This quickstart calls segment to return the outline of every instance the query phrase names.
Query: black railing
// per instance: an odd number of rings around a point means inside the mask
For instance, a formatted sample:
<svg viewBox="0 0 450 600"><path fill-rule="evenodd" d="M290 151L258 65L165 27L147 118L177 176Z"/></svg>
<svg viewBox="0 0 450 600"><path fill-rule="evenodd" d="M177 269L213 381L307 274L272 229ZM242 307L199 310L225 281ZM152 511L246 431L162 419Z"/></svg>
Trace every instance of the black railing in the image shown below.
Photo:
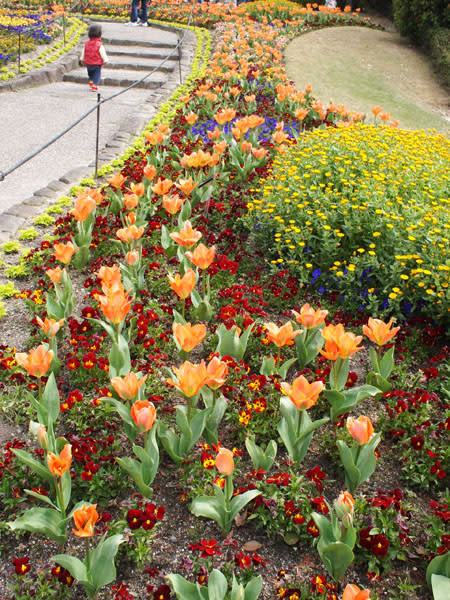
<svg viewBox="0 0 450 600"><path fill-rule="evenodd" d="M100 111L100 106L114 99L141 84L155 72L159 70L162 66L176 54L179 60L181 59L181 48L183 43L192 19L195 2L193 2L191 8L189 19L183 34L171 52L155 67L140 79L115 93L105 98L101 98L99 93L97 97L97 103L89 110L83 114L66 128L36 150L5 171L0 172L0 183L9 175L31 160L66 134L73 129L95 111L97 113L96 128L95 178L97 176L98 170L99 137ZM180 84L182 83L181 74L181 66L179 73L180 77Z"/></svg>

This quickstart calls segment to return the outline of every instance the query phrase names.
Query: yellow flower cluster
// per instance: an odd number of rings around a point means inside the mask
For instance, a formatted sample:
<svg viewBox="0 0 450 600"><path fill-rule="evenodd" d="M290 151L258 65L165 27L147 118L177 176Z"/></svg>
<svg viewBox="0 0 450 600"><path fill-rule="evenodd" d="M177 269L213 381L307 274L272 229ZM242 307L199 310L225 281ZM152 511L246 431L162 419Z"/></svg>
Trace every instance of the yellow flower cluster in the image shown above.
<svg viewBox="0 0 450 600"><path fill-rule="evenodd" d="M334 277L346 277L351 281L366 268L376 272L376 292L393 301L414 295L430 299L442 309L448 311L449 240L450 234L449 205L450 141L443 136L424 131L411 131L358 124L350 127L314 131L306 134L287 152L274 161L272 171L248 206L250 220L256 228L262 226L272 232L275 249L273 263L287 262L334 273Z"/></svg>

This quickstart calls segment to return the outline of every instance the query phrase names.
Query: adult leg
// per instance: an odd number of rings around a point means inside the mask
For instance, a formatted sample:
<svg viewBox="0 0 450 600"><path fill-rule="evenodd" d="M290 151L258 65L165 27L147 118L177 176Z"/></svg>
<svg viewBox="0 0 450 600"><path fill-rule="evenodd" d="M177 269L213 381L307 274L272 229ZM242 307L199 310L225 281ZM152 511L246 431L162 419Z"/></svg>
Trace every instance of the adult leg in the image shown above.
<svg viewBox="0 0 450 600"><path fill-rule="evenodd" d="M148 11L147 0L141 0L141 11L142 9L141 18L141 22L146 23L147 23L148 19Z"/></svg>
<svg viewBox="0 0 450 600"><path fill-rule="evenodd" d="M137 24L138 18L138 9L140 2L140 0L132 0L131 5L131 12L130 21L132 22L136 22Z"/></svg>

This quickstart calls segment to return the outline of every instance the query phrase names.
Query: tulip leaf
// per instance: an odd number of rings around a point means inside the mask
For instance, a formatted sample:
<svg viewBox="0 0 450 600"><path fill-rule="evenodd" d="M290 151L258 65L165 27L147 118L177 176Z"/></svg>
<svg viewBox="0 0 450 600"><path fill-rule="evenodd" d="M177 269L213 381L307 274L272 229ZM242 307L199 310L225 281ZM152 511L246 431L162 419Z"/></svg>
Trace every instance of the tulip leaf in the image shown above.
<svg viewBox="0 0 450 600"><path fill-rule="evenodd" d="M72 488L72 481L70 471L66 471L61 478L61 482L63 497L64 511L68 506L70 501Z"/></svg>
<svg viewBox="0 0 450 600"><path fill-rule="evenodd" d="M192 501L190 509L195 516L200 516L211 519L217 522L222 529L226 534L226 526L227 516L224 507L220 505L219 501L216 497L204 496L200 496Z"/></svg>
<svg viewBox="0 0 450 600"><path fill-rule="evenodd" d="M450 578L441 575L433 574L431 576L431 583L433 594L434 600L447 600L450 596Z"/></svg>
<svg viewBox="0 0 450 600"><path fill-rule="evenodd" d="M265 451L263 451L262 447L258 446L252 438L247 437L245 441L246 448L251 458L254 469L263 469L269 471L275 459L277 452L277 444L273 439L268 443Z"/></svg>
<svg viewBox="0 0 450 600"><path fill-rule="evenodd" d="M312 512L311 516L320 532L320 539L323 545L327 545L337 540L333 533L333 529L332 524L324 515L316 512Z"/></svg>
<svg viewBox="0 0 450 600"><path fill-rule="evenodd" d="M94 550L90 554L90 575L92 579L93 588L97 591L102 587L112 582L116 577L116 568L114 563L114 559L117 553L120 544L124 541L124 537L120 534L116 534L106 539L102 539Z"/></svg>
<svg viewBox="0 0 450 600"><path fill-rule="evenodd" d="M230 504L231 516L231 520L232 522L239 512L252 500L262 493L258 490L249 490L241 494L233 497Z"/></svg>
<svg viewBox="0 0 450 600"><path fill-rule="evenodd" d="M85 565L82 561L75 557L63 554L53 555L51 560L53 561L62 567L68 570L75 580L82 584L82 585L89 584L87 570Z"/></svg>
<svg viewBox="0 0 450 600"><path fill-rule="evenodd" d="M23 450L13 448L12 450L16 457L27 466L31 468L33 471L39 475L39 477L52 484L53 484L55 479L46 466L32 457L29 453Z"/></svg>
<svg viewBox="0 0 450 600"><path fill-rule="evenodd" d="M213 569L209 577L208 584L208 600L223 600L227 592L228 586L226 578L218 569Z"/></svg>
<svg viewBox="0 0 450 600"><path fill-rule="evenodd" d="M428 565L426 572L426 580L428 585L431 586L431 579L432 575L441 575L445 577L450 578L450 550L446 554L440 555L435 556Z"/></svg>
<svg viewBox="0 0 450 600"><path fill-rule="evenodd" d="M116 376L123 377L131 371L131 362L128 342L126 340L122 335L118 335L118 342L114 342L111 347L108 358L109 358L109 375L110 379Z"/></svg>
<svg viewBox="0 0 450 600"><path fill-rule="evenodd" d="M366 380L367 384L376 386L380 390L380 394L389 391L392 387L392 385L378 373L372 371L367 374Z"/></svg>
<svg viewBox="0 0 450 600"><path fill-rule="evenodd" d="M338 447L341 460L345 470L345 479L347 488L351 494L358 486L360 482L361 474L359 470L356 466L354 460L353 455L350 449L341 439L336 442Z"/></svg>
<svg viewBox="0 0 450 600"><path fill-rule="evenodd" d="M188 581L178 574L169 574L167 577L176 595L179 600L208 600L208 592L206 586L198 586Z"/></svg>
<svg viewBox="0 0 450 600"><path fill-rule="evenodd" d="M60 395L56 383L55 376L52 372L48 379L42 396L43 400L43 404L47 412L49 419L54 423L57 419L59 415L60 409Z"/></svg>
<svg viewBox="0 0 450 600"><path fill-rule="evenodd" d="M65 543L67 536L67 525L69 518L62 519L60 511L50 508L46 508L34 507L24 513L14 521L7 523L12 530L24 530L40 534L53 540L60 544Z"/></svg>
<svg viewBox="0 0 450 600"><path fill-rule="evenodd" d="M389 377L392 371L394 364L394 352L395 348L393 345L384 355L379 364L380 367L379 372L381 376L385 379Z"/></svg>
<svg viewBox="0 0 450 600"><path fill-rule="evenodd" d="M334 390L343 390L348 378L349 368L349 359L347 358L343 359L338 357L331 369L330 374L329 380L330 388Z"/></svg>
<svg viewBox="0 0 450 600"><path fill-rule="evenodd" d="M319 549L319 542L318 546L318 550L324 564L332 578L337 582L342 578L347 568L353 560L354 556L352 550L345 544L341 542L334 542Z"/></svg>
<svg viewBox="0 0 450 600"><path fill-rule="evenodd" d="M48 504L53 508L58 511L59 511L59 509L52 501L49 497L31 490L26 489L23 491L29 495L38 499L39 499Z"/></svg>
<svg viewBox="0 0 450 600"><path fill-rule="evenodd" d="M262 580L261 576L252 578L245 587L244 600L256 600L261 593L262 585ZM233 587L235 580L233 575ZM234 600L233 597L232 595L232 600Z"/></svg>

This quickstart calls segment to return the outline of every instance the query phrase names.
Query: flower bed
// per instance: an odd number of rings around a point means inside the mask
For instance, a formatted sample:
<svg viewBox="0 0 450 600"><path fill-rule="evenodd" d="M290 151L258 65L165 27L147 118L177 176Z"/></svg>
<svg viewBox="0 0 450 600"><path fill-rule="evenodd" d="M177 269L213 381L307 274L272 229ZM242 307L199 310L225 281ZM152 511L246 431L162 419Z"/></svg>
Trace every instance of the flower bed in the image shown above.
<svg viewBox="0 0 450 600"><path fill-rule="evenodd" d="M14 60L18 50L18 34L21 33L21 52L26 53L35 49L37 44L47 44L53 40L60 32L60 27L59 23L55 22L55 13L49 11L45 12L41 11L35 13L31 13L27 11L9 11L1 8L0 15L0 63L6 63L10 60Z"/></svg>
<svg viewBox="0 0 450 600"><path fill-rule="evenodd" d="M442 347L443 330L423 317L400 324L402 329L347 312L330 296L315 311L304 302L319 303L288 268L271 272L265 264L267 250L248 235L239 219L273 167L272 159L289 151L290 140L304 127L333 127L339 120L360 120L360 115L333 111L313 98L311 90L297 91L286 80L281 61L287 30L234 16L217 28L213 55L207 33L199 30L194 74L162 111L102 188L79 187L72 211L58 216L66 200L55 207L54 234L24 255L18 269L28 276L17 296L28 309L28 354L5 345L1 349L2 411L22 425L34 420L30 435L11 441L2 448L0 526L3 572L13 589L1 592L5 598L95 598L158 598L194 598L223 597L228 586L232 596L256 599L262 582L261 598L367 599L385 596L418 600L431 598L424 571L434 555L433 572L444 575L449 542L444 528L448 518L448 404L444 390L448 348ZM29 229L22 234L23 244L35 234Z"/></svg>
<svg viewBox="0 0 450 600"><path fill-rule="evenodd" d="M271 174L263 183L255 200L249 203L248 223L267 246L273 264L283 267L286 263L305 285L314 287L323 293L327 291L338 292L348 308L353 307L357 310L365 307L372 311L407 315L422 309L424 313L446 321L449 302L448 277L448 178L446 174L450 163L450 143L446 138L422 131L412 132L377 126L362 126L358 128L316 131L301 137L290 150L275 160ZM338 106L327 109L339 111Z"/></svg>

